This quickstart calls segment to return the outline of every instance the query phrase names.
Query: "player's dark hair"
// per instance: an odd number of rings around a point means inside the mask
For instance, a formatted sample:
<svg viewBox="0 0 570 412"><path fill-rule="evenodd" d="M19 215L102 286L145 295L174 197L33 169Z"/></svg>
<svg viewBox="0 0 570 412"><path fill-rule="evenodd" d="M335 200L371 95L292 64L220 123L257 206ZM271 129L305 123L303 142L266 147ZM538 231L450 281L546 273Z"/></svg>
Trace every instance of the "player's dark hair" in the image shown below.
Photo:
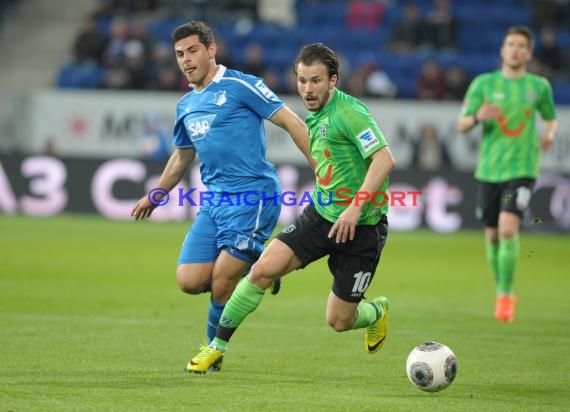
<svg viewBox="0 0 570 412"><path fill-rule="evenodd" d="M172 33L171 38L174 45L176 43L182 39L189 37L193 35L197 35L199 39L200 43L204 44L207 48L210 44L215 43L215 37L213 32L211 28L202 21L191 21L191 22L183 24L175 28Z"/></svg>
<svg viewBox="0 0 570 412"><path fill-rule="evenodd" d="M328 47L321 43L314 43L303 47L294 63L294 71L297 75L297 67L299 63L309 66L317 63L321 63L327 67L328 74L329 78L336 74L338 78L339 70L339 62L335 53Z"/></svg>
<svg viewBox="0 0 570 412"><path fill-rule="evenodd" d="M529 49L532 51L534 47L534 36L532 30L526 26L511 26L507 31L504 37L503 41L505 40L508 35L514 34L518 34L524 36L527 40L529 45Z"/></svg>

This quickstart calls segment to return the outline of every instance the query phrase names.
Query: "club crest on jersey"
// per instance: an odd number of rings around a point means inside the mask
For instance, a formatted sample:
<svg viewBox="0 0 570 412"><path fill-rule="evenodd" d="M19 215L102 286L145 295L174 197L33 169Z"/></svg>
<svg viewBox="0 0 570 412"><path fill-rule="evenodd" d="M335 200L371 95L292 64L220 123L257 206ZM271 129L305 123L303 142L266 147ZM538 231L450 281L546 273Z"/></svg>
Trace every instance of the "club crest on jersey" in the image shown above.
<svg viewBox="0 0 570 412"><path fill-rule="evenodd" d="M188 134L192 141L200 140L205 138L212 125L213 121L216 116L215 114L211 114L213 115L208 115L191 118L186 118L185 123Z"/></svg>
<svg viewBox="0 0 570 412"><path fill-rule="evenodd" d="M321 139L325 139L327 138L328 130L328 126L325 124L321 124L319 128L319 135Z"/></svg>
<svg viewBox="0 0 570 412"><path fill-rule="evenodd" d="M255 83L255 85L256 89L260 91L267 99L274 101L278 100L277 96L269 89L263 81L264 80L260 80Z"/></svg>
<svg viewBox="0 0 570 412"><path fill-rule="evenodd" d="M358 142L360 143L363 148L366 153L379 143L378 139L370 128L368 128L359 134L357 137Z"/></svg>
<svg viewBox="0 0 570 412"><path fill-rule="evenodd" d="M243 251L248 249L249 247L250 242L251 238L242 235L238 235L234 244L234 245L238 250Z"/></svg>
<svg viewBox="0 0 570 412"><path fill-rule="evenodd" d="M214 104L218 105L216 106L221 106L227 102L226 91L224 90L225 91L220 91L215 93L214 100Z"/></svg>

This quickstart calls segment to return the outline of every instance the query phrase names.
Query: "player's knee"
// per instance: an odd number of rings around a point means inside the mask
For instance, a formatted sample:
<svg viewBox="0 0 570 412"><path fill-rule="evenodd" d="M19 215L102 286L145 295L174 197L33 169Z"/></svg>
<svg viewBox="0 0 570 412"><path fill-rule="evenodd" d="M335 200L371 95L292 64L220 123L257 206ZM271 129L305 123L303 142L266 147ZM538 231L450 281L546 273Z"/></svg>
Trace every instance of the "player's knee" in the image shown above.
<svg viewBox="0 0 570 412"><path fill-rule="evenodd" d="M219 277L212 283L211 294L212 292L212 297L216 302L220 302L224 303L228 301L235 288L237 284L235 280L224 277Z"/></svg>
<svg viewBox="0 0 570 412"><path fill-rule="evenodd" d="M352 325L352 322L346 319L332 315L327 315L327 322L332 329L337 332L341 332L346 331L350 329Z"/></svg>
<svg viewBox="0 0 570 412"><path fill-rule="evenodd" d="M211 289L210 282L205 282L192 276L186 271L178 269L176 273L177 281L179 288L185 293L191 294L195 295L207 292Z"/></svg>
<svg viewBox="0 0 570 412"><path fill-rule="evenodd" d="M250 282L259 287L265 290L265 289L269 288L278 277L274 272L270 271L264 262L258 262L253 265L247 277Z"/></svg>
<svg viewBox="0 0 570 412"><path fill-rule="evenodd" d="M509 228L501 228L499 232L499 238L504 239L511 239L517 235L518 231L516 228L511 228L507 227Z"/></svg>

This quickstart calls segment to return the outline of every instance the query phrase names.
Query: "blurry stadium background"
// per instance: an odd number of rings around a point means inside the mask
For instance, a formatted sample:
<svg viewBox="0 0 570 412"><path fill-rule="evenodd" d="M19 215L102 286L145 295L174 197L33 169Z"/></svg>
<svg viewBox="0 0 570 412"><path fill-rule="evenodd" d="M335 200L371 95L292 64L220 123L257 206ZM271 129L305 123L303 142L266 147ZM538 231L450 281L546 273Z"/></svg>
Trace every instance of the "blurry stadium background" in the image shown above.
<svg viewBox="0 0 570 412"><path fill-rule="evenodd" d="M567 410L570 331L569 268L570 196L570 2L566 0L384 0L376 1L258 0L0 0L0 389L0 410L107 410L411 411ZM335 48L342 56L341 87L365 100L386 136L399 163L391 178L393 191L423 191L416 204L396 205L390 209L391 234L370 293L388 295L392 302L390 338L382 352L372 358L363 351L361 334L334 334L323 319L330 279L325 259L286 278L280 295L268 298L236 336L222 373L191 377L179 371L203 339L208 295L186 296L177 289L174 275L179 247L197 207L170 202L156 211L150 222L131 222L128 214L135 200L153 186L172 148L170 138L176 102L188 90L175 65L169 34L176 25L199 17L214 26L220 46L219 63L260 75L300 115L306 114L292 83L291 64L303 43L321 41ZM481 228L473 216L475 187L472 176L478 153L480 127L463 136L454 129L465 87L476 74L497 67L501 38L509 25L527 24L536 32L537 43L531 69L548 77L553 85L560 127L554 148L542 156L542 173L523 224L522 251L515 285L520 302L517 321L511 325L497 324L492 317L494 298L493 281L486 266ZM458 378L450 388L434 397L416 390L407 382L404 367L408 351L423 340L439 340L453 348L459 360ZM284 191L310 191L314 180L302 157L283 130L267 125L268 157L276 164ZM196 165L181 183L181 189L202 188ZM280 224L288 224L302 208L283 206Z"/></svg>
<svg viewBox="0 0 570 412"><path fill-rule="evenodd" d="M261 76L302 116L306 113L296 94L291 64L303 43L322 41L337 50L341 57L341 87L366 101L388 139L398 161L392 189L424 191L418 206L395 206L392 211L392 228L404 231L424 226L446 233L477 225L473 217L473 183L471 175L477 159L480 128L462 136L455 131L455 123L467 85L475 75L498 67L501 38L509 25L526 24L534 29L537 39L531 70L548 77L553 85L560 126L555 148L542 156L543 173L525 224L530 230L570 230L568 175L570 171L570 10L569 1L503 0L499 1L433 0L398 1L236 0L112 0L72 1L6 0L1 3L0 38L1 61L0 92L0 155L3 180L0 211L49 216L66 211L96 213L115 219L127 219L131 204L156 178L171 150L170 139L176 101L189 89L176 67L169 36L174 27L192 19L204 19L214 27L220 47L218 62ZM285 189L300 191L310 188L312 179L300 154L283 131L268 124L268 158L277 164ZM195 215L195 208L171 207L161 208L156 219L179 220ZM281 223L287 224L300 209L284 207ZM196 169L181 186L197 187L201 184Z"/></svg>

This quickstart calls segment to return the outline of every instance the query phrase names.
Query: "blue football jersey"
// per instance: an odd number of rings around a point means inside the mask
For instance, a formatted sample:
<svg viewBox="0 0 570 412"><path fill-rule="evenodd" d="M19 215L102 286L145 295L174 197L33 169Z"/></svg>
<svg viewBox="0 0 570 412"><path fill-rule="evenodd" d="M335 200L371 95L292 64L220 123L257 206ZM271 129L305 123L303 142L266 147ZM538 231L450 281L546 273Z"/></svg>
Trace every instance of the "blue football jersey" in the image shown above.
<svg viewBox="0 0 570 412"><path fill-rule="evenodd" d="M252 191L271 193L281 191L274 165L266 160L266 148L264 122L285 105L266 85L262 79L220 65L217 73L210 84L200 91L192 90L179 100L174 130L173 145L178 148L195 148L201 162L200 166L202 181L209 191L220 193L234 193Z"/></svg>

